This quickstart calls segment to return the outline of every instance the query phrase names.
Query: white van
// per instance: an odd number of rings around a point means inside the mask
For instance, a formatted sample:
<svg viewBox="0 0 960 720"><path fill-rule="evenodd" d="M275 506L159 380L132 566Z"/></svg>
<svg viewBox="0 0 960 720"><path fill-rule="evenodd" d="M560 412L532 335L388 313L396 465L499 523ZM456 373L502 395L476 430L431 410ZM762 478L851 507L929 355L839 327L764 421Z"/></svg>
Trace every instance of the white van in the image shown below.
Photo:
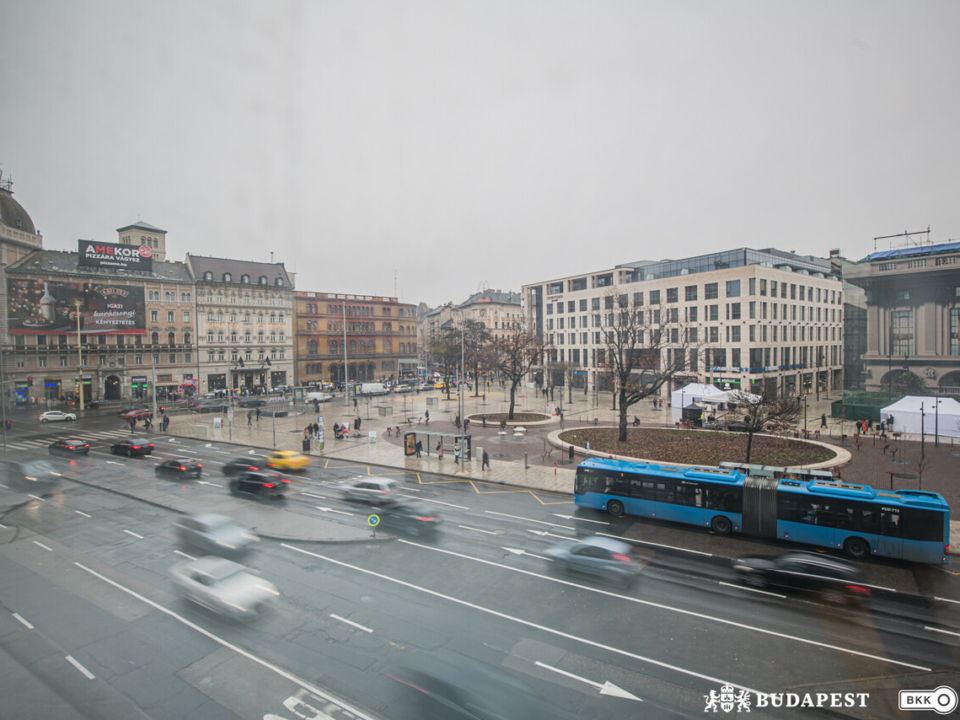
<svg viewBox="0 0 960 720"><path fill-rule="evenodd" d="M384 395L389 393L389 389L382 383L363 383L360 387L360 395Z"/></svg>

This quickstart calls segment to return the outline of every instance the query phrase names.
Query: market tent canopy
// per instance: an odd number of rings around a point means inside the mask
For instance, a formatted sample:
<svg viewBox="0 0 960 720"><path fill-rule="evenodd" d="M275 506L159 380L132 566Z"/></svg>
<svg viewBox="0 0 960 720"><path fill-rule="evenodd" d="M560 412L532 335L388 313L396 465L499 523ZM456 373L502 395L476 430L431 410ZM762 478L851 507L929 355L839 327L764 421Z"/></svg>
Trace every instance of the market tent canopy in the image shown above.
<svg viewBox="0 0 960 720"><path fill-rule="evenodd" d="M960 402L948 397L906 396L897 402L880 410L881 420L888 421L893 417L892 431L920 435L922 429L925 434L952 437L960 437Z"/></svg>
<svg viewBox="0 0 960 720"><path fill-rule="evenodd" d="M741 405L758 403L762 400L761 396L739 390L731 390L708 396L703 398L702 402L712 404L724 404Z"/></svg>
<svg viewBox="0 0 960 720"><path fill-rule="evenodd" d="M682 413L680 408L688 408L690 402L698 403L702 401L704 397L722 393L720 389L715 386L710 384L691 383L678 390L673 391L671 395L671 407L672 421L675 423L680 421Z"/></svg>

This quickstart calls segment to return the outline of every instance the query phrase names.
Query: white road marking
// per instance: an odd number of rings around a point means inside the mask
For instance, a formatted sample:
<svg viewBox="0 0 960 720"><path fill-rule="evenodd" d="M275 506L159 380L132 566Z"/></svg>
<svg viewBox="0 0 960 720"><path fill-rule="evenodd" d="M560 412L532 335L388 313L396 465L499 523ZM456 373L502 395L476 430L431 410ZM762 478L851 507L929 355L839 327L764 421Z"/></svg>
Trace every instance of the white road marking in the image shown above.
<svg viewBox="0 0 960 720"><path fill-rule="evenodd" d="M33 543L48 551L52 552L51 548L37 541L33 541Z"/></svg>
<svg viewBox="0 0 960 720"><path fill-rule="evenodd" d="M2 524L0 524L0 529L7 529L7 526Z"/></svg>
<svg viewBox="0 0 960 720"><path fill-rule="evenodd" d="M713 557L712 553L693 550L681 547L646 541L632 539L600 532L595 534L612 538L625 542L646 545L685 552L709 557Z"/></svg>
<svg viewBox="0 0 960 720"><path fill-rule="evenodd" d="M540 521L513 515L492 511L484 511L485 513L500 516L511 518L531 523L547 525L553 527L558 527L563 529L567 529L573 531L577 529L555 523L544 521Z"/></svg>
<svg viewBox="0 0 960 720"><path fill-rule="evenodd" d="M123 463L118 462L110 460L108 460L104 462L108 463L106 464L122 465Z"/></svg>
<svg viewBox="0 0 960 720"><path fill-rule="evenodd" d="M90 680L95 679L95 676L91 673L81 664L72 657L68 655L69 656L65 656L66 660L69 662L84 675Z"/></svg>
<svg viewBox="0 0 960 720"><path fill-rule="evenodd" d="M314 506L318 509L325 512L329 512L337 514L350 515L354 515L354 513L335 510L331 508L327 508L318 506Z"/></svg>
<svg viewBox="0 0 960 720"><path fill-rule="evenodd" d="M636 700L642 702L641 699L622 689L608 681L602 684L546 664L536 660L535 665L540 667L576 680L592 686L600 690L600 695L609 695L626 699Z"/></svg>
<svg viewBox="0 0 960 720"><path fill-rule="evenodd" d="M953 636L960 637L960 633L944 630L937 628L926 626L923 628L928 631L934 632L951 635Z"/></svg>
<svg viewBox="0 0 960 720"><path fill-rule="evenodd" d="M723 582L721 581L719 585L725 586L737 589L766 595L783 599L786 599L786 595L781 594L750 587L732 583Z"/></svg>
<svg viewBox="0 0 960 720"><path fill-rule="evenodd" d="M46 501L41 497L32 494L28 494L29 497L33 498L42 502Z"/></svg>
<svg viewBox="0 0 960 720"><path fill-rule="evenodd" d="M364 626L341 617L335 614L331 614L330 617L366 632L369 633L373 633L373 630Z"/></svg>
<svg viewBox="0 0 960 720"><path fill-rule="evenodd" d="M135 537L139 539L143 539L144 536L138 534L124 528L124 532Z"/></svg>
<svg viewBox="0 0 960 720"><path fill-rule="evenodd" d="M950 603L960 604L960 600L957 600L939 597L934 595L934 599L940 601Z"/></svg>
<svg viewBox="0 0 960 720"><path fill-rule="evenodd" d="M543 556L530 553L520 549L516 549L505 547L501 548L513 554L520 555L524 555L533 557L551 562L554 559Z"/></svg>
<svg viewBox="0 0 960 720"><path fill-rule="evenodd" d="M180 551L181 550L174 550L174 554L175 553L190 560L196 560L197 558L185 553Z"/></svg>
<svg viewBox="0 0 960 720"><path fill-rule="evenodd" d="M554 513L555 516L566 519L570 519L575 520L581 522L587 522L597 524L610 525L610 522L599 521L593 520L588 519L577 516L573 516L562 514Z"/></svg>
<svg viewBox="0 0 960 720"><path fill-rule="evenodd" d="M300 494L305 496L319 498L326 499L330 496L328 496L317 494L306 492L305 491L300 493Z"/></svg>
<svg viewBox="0 0 960 720"><path fill-rule="evenodd" d="M407 487L404 487L403 489L404 491L415 492L420 492L420 489Z"/></svg>
<svg viewBox="0 0 960 720"><path fill-rule="evenodd" d="M468 510L470 508L463 506L457 505L440 501L427 498L420 498L421 500L426 502L430 502L464 510Z"/></svg>
<svg viewBox="0 0 960 720"><path fill-rule="evenodd" d="M330 702L335 703L345 710L352 713L362 720L376 720L341 700L334 697L319 688L304 681L292 674L256 656L240 647L217 636L165 607L87 567L75 561L76 566L103 581L151 606L221 645L254 662L310 692Z"/></svg>
<svg viewBox="0 0 960 720"><path fill-rule="evenodd" d="M491 531L481 529L462 525L458 525L459 528L470 530L492 535L497 535L498 533Z"/></svg>
<svg viewBox="0 0 960 720"><path fill-rule="evenodd" d="M543 537L551 537L569 541L575 539L568 536L562 536L553 534L547 531L542 531L527 529L527 532Z"/></svg>
<svg viewBox="0 0 960 720"><path fill-rule="evenodd" d="M6 489L9 489L9 486L2 484L0 484L0 487L2 487Z"/></svg>
<svg viewBox="0 0 960 720"><path fill-rule="evenodd" d="M370 570L283 543L282 547L393 583L484 613L528 627L626 657L645 662L683 674L721 685L729 684L737 688L761 695L767 694L734 682L702 674L615 647L607 645L516 617L479 605Z"/></svg>
<svg viewBox="0 0 960 720"><path fill-rule="evenodd" d="M184 448L180 448L177 452L184 453L197 454L197 451L192 450Z"/></svg>
<svg viewBox="0 0 960 720"><path fill-rule="evenodd" d="M34 626L21 616L17 613L12 613L12 616L20 622L29 629L34 629Z"/></svg>
<svg viewBox="0 0 960 720"><path fill-rule="evenodd" d="M679 608L572 582L495 562L445 549L422 544L399 538L397 542L430 551L453 556L483 564L573 587L583 590L620 599L637 604L725 625L814 646L924 671L931 672L930 668L920 666L834 645L753 626L731 620ZM303 552L309 552L284 544L284 546ZM343 565L338 561L329 561ZM360 569L364 572L372 572L366 570Z"/></svg>
<svg viewBox="0 0 960 720"><path fill-rule="evenodd" d="M220 484L206 481L198 480L198 484L210 485L216 487L222 487L222 485Z"/></svg>
<svg viewBox="0 0 960 720"><path fill-rule="evenodd" d="M234 453L223 451L216 450L215 452L218 454L230 455L234 454Z"/></svg>
<svg viewBox="0 0 960 720"><path fill-rule="evenodd" d="M74 512L88 518L92 517L92 516L81 511L77 510Z"/></svg>

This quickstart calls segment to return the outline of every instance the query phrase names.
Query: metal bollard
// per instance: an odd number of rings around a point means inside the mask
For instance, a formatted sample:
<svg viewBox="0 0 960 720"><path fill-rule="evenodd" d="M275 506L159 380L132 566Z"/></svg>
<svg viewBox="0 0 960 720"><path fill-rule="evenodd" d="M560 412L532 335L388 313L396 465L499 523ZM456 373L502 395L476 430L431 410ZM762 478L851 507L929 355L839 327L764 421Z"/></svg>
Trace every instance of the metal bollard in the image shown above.
<svg viewBox="0 0 960 720"><path fill-rule="evenodd" d="M524 468L527 469L529 468L528 459L528 452L524 451Z"/></svg>

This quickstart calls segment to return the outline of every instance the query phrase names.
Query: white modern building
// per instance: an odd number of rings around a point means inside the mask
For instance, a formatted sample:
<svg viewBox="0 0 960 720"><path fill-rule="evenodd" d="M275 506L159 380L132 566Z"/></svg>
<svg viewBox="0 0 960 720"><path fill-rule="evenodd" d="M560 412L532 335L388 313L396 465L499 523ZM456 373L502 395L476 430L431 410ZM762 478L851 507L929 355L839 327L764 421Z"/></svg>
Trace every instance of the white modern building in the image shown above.
<svg viewBox="0 0 960 720"><path fill-rule="evenodd" d="M604 389L609 382L602 329L617 296L649 309L648 322L669 326L670 340L662 345L661 364L669 361L666 354L678 351L690 354L684 358L686 370L675 378L670 392L689 382L711 383L723 389L734 388L793 396L842 388L843 346L843 302L841 281L827 259L770 249L760 250L743 248L684 259L627 263L613 268L523 285L522 297L526 326L550 343L549 362L571 363L581 368L574 373L575 386Z"/></svg>

